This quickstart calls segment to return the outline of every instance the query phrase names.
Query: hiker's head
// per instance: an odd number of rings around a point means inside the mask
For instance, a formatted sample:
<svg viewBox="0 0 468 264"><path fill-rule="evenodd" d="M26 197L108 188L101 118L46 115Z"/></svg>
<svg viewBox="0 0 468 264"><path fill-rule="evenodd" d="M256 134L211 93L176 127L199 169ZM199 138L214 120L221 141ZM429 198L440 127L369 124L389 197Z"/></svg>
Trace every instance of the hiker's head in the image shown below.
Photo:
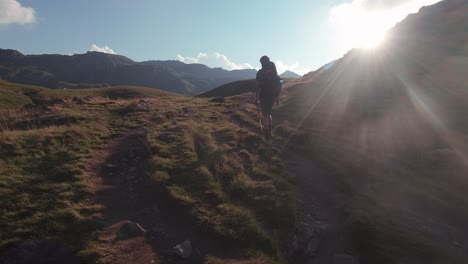
<svg viewBox="0 0 468 264"><path fill-rule="evenodd" d="M270 63L270 60L268 56L265 55L260 58L260 62L261 62L263 68L269 61Z"/></svg>

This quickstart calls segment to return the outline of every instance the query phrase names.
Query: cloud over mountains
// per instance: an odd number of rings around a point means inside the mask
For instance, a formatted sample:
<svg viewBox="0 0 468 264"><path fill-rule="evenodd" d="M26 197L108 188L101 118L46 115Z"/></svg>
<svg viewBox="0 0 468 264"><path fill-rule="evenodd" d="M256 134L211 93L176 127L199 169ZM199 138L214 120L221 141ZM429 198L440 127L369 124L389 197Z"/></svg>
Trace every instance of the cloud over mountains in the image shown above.
<svg viewBox="0 0 468 264"><path fill-rule="evenodd" d="M20 3L15 0L0 0L0 25L15 24L30 24L36 22L35 11L32 7L23 7Z"/></svg>
<svg viewBox="0 0 468 264"><path fill-rule="evenodd" d="M89 49L89 51L93 51L105 53L112 54L118 54L115 51L108 46L107 45L102 47L97 46L99 45L94 44L93 43Z"/></svg>
<svg viewBox="0 0 468 264"><path fill-rule="evenodd" d="M213 68L218 67L223 68L229 70L252 69L253 69L252 65L247 63L239 64L235 63L230 60L224 55L218 52L216 52L209 54L204 52L200 52L196 57L185 57L179 54L175 57L180 61L189 64L197 63L206 65Z"/></svg>

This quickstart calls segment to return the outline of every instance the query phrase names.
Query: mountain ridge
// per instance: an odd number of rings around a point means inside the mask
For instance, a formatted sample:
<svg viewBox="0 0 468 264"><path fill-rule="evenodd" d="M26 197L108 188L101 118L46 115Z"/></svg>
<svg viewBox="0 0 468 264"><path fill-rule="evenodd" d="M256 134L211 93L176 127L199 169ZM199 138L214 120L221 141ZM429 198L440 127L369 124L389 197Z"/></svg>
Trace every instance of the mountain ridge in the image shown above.
<svg viewBox="0 0 468 264"><path fill-rule="evenodd" d="M25 84L44 86L50 88L68 88L95 87L128 85L149 87L182 94L198 94L230 82L245 79L253 78L257 70L250 69L229 71L219 68L211 68L202 64L188 64L175 60L164 61L154 60L139 62L134 61L124 56L90 51L83 54L63 55L57 54L25 55L14 49L0 49L0 79L7 81Z"/></svg>

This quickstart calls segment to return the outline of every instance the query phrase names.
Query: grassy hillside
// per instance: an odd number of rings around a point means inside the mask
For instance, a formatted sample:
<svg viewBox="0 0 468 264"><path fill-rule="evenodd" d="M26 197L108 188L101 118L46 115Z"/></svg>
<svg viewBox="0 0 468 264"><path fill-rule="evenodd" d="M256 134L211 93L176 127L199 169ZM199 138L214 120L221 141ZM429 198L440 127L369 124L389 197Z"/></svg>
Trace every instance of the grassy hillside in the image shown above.
<svg viewBox="0 0 468 264"><path fill-rule="evenodd" d="M193 228L218 242L224 253L220 255L215 251L204 254L206 263L215 263L243 261L250 263L276 263L282 260L277 240L279 234L291 232L294 224L294 209L290 195L290 183L278 159L278 153L267 145L256 133L258 127L253 106L238 107L239 98L230 98L223 104L213 104L204 99L184 97L146 88L126 87L80 90L55 90L1 82L0 87L0 131L0 230L0 250L3 252L28 240L58 240L85 262L99 262L101 255L97 233L106 222L102 215L102 209L108 206L97 200L93 188L95 175L89 173L89 165L94 153L110 142L132 131L144 131L144 143L150 154L145 161L146 176L139 179L172 209L167 213L174 216L186 218ZM36 102L37 106L21 111L23 104ZM150 209L153 202L147 201Z"/></svg>

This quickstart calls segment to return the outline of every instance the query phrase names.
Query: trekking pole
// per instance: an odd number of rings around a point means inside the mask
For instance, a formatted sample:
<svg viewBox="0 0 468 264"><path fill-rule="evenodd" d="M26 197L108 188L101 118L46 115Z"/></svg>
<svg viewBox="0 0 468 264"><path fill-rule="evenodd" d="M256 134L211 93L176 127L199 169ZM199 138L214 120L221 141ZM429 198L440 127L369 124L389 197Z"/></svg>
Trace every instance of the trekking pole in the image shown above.
<svg viewBox="0 0 468 264"><path fill-rule="evenodd" d="M262 121L261 113L260 109L258 105L258 100L255 100L255 104L257 111L258 116L259 118L259 122L261 130L261 134L263 132L263 128Z"/></svg>

